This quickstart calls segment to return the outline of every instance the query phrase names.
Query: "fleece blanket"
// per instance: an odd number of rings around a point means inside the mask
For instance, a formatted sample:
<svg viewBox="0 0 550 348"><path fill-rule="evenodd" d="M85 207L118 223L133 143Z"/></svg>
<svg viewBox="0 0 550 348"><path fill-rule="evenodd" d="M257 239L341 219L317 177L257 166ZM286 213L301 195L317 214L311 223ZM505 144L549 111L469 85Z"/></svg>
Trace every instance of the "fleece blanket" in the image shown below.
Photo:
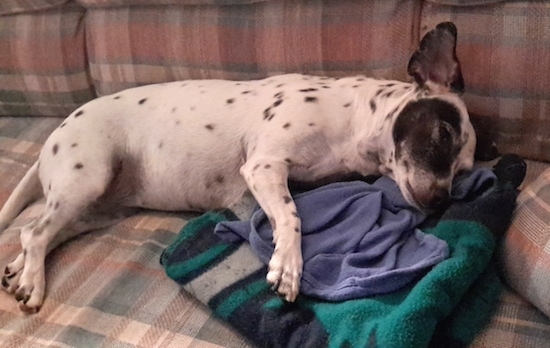
<svg viewBox="0 0 550 348"><path fill-rule="evenodd" d="M405 199L394 180L384 175L371 184L363 181L339 182L326 185L313 190L293 195L297 210L302 222L301 226L303 265L300 293L332 301L340 301L392 292L415 280L448 256L448 243L430 234L424 233L417 228L427 217L425 213L412 207ZM249 220L220 222L214 231L225 241L236 242L246 239L262 262L267 265L274 251L273 232L268 217L262 209L257 209ZM495 182L496 176L489 168L482 168L460 176L454 180L450 199L461 200L468 196L474 196Z"/></svg>
<svg viewBox="0 0 550 348"><path fill-rule="evenodd" d="M266 267L253 252L248 243L231 243L223 241L212 232L218 223L237 219L230 211L211 212L189 222L163 254L161 261L168 275L222 318L259 346L280 347L422 347L461 346L467 344L490 316L501 287L491 262L496 236L502 234L509 224L517 194L515 188L504 185L497 185L476 198L453 203L432 228L424 231L444 241L449 246L449 257L435 266L424 277L393 292L354 300L331 302L301 295L295 303L287 303L272 292L265 280Z"/></svg>

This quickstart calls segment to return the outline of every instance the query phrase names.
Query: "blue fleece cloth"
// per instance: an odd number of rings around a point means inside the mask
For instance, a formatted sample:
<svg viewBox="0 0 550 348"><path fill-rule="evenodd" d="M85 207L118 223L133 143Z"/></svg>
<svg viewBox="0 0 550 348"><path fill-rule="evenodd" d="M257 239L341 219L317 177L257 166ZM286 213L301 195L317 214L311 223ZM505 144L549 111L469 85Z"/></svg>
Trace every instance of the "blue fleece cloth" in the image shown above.
<svg viewBox="0 0 550 348"><path fill-rule="evenodd" d="M432 235L424 233L416 228L427 218L425 214L411 207L405 200L395 182L387 177L381 177L373 185L360 181L330 184L294 197L298 213L302 221L302 250L304 263L300 292L304 294L331 301L340 301L387 293L400 289L421 276L438 263L449 256L448 244ZM248 240L261 261L268 264L274 249L272 241L272 230L264 210L257 209L249 221L225 221L218 224L215 231L224 241L233 242ZM455 179L451 195L453 200L464 200L494 183L496 178L491 170L478 169L465 176Z"/></svg>

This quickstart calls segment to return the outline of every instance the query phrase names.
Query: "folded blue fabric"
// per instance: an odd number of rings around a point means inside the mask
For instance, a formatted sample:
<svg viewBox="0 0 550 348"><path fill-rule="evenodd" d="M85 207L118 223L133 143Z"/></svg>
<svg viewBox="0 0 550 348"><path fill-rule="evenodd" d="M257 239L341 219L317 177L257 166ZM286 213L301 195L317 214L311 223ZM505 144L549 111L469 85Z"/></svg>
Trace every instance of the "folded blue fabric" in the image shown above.
<svg viewBox="0 0 550 348"><path fill-rule="evenodd" d="M425 234L417 228L428 216L408 205L395 182L387 177L382 177L372 184L359 181L331 184L293 197L302 221L302 249L304 264L300 293L331 301L339 301L387 293L400 289L424 274L436 264L448 257L449 252L447 243L430 234ZM224 241L236 242L248 240L261 261L267 264L273 252L272 231L266 214L259 208L253 214L250 221L225 221L218 224L215 231ZM495 183L496 178L492 171L485 169L477 169L467 175L457 178L453 184L451 196L452 200L465 200Z"/></svg>

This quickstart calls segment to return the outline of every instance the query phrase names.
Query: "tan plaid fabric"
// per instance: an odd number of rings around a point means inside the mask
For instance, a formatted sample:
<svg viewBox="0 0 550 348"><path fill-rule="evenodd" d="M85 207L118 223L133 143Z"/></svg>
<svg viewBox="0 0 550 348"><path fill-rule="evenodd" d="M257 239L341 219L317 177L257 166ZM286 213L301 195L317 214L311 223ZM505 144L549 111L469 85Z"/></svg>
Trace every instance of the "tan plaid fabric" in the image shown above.
<svg viewBox="0 0 550 348"><path fill-rule="evenodd" d="M13 14L40 11L51 9L59 6L74 0L2 0L0 3L0 15Z"/></svg>
<svg viewBox="0 0 550 348"><path fill-rule="evenodd" d="M89 11L86 24L91 74L98 93L103 95L136 85L173 80L214 78L235 79L253 79L277 74L295 72L337 76L357 74L370 74L375 76L407 79L406 67L411 54L417 44L417 21L420 8L420 1L352 0L348 1L329 0L325 1L271 1L242 6L172 6L105 8Z"/></svg>
<svg viewBox="0 0 550 348"><path fill-rule="evenodd" d="M14 15L0 16L0 115L45 115L58 116L67 115L80 105L95 96L86 69L86 55L84 37L84 8L69 5L44 11Z"/></svg>
<svg viewBox="0 0 550 348"><path fill-rule="evenodd" d="M533 183L524 188L518 199L518 204L513 223L506 236L502 254L502 261L504 265L505 277L512 287L544 312L550 316L550 169L548 169Z"/></svg>
<svg viewBox="0 0 550 348"><path fill-rule="evenodd" d="M462 70L466 85L465 99L470 111L481 116L486 125L485 130L494 137L501 152L510 152L534 159L550 161L550 77L550 1L507 1L485 6L454 6L438 5L431 2L426 2L422 12L422 30L426 31L442 21L453 21L459 29L457 53L462 64ZM456 1L460 3L470 1Z"/></svg>
<svg viewBox="0 0 550 348"><path fill-rule="evenodd" d="M79 3L88 8L101 7L132 6L141 5L148 5L146 6L155 5L241 5L262 2L274 0L77 0Z"/></svg>

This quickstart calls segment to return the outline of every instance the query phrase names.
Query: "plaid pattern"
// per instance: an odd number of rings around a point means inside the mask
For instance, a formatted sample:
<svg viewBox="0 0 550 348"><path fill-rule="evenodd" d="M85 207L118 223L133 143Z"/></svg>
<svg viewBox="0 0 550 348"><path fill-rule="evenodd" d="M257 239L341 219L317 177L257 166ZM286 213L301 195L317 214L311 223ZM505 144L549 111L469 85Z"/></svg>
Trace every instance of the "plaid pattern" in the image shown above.
<svg viewBox="0 0 550 348"><path fill-rule="evenodd" d="M212 316L210 312L165 275L158 261L162 251L173 239L190 216L170 213L144 212L108 229L81 236L57 249L47 258L47 297L42 309L37 315L25 316L20 314L12 297L0 290L0 347L97 347L101 346L138 347L164 346L169 347L252 347L244 339ZM0 124L0 206L4 202L16 184L36 159L42 143L61 122L60 118L10 118L2 117ZM507 292L503 296L491 323L475 341L474 347L517 348L550 346L550 320L513 292ZM0 234L0 269L20 252L19 228L39 214L42 201L26 209L9 228ZM549 167L529 162L528 177L536 177L538 171Z"/></svg>
<svg viewBox="0 0 550 348"><path fill-rule="evenodd" d="M518 205L513 223L506 236L502 256L505 272L505 277L512 287L544 312L550 316L550 216L550 169L548 169L534 182L523 190L518 199Z"/></svg>
<svg viewBox="0 0 550 348"><path fill-rule="evenodd" d="M422 11L422 29L426 31L442 21L453 21L459 29L457 53L461 61L466 87L465 99L470 111L481 116L480 123L485 123L485 131L495 139L501 153L512 152L528 158L550 161L550 78L550 58L550 27L548 23L550 16L550 3L543 1L511 1L485 6L445 6L427 2Z"/></svg>
<svg viewBox="0 0 550 348"><path fill-rule="evenodd" d="M154 5L241 5L262 2L274 0L78 0L82 5L88 8L101 7L131 6L141 5L145 5L149 6Z"/></svg>
<svg viewBox="0 0 550 348"><path fill-rule="evenodd" d="M242 6L167 6L112 8L90 10L86 23L91 75L100 95L112 93L125 88L143 84L175 80L216 78L229 79L253 79L283 73L298 72L320 75L341 76L361 73L390 78L407 79L406 66L418 39L417 22L421 1L348 0L343 7L340 0L312 1L271 1Z"/></svg>
<svg viewBox="0 0 550 348"><path fill-rule="evenodd" d="M5 16L0 17L0 115L43 115L58 116L67 115L80 105L93 98L95 94L91 86L86 69L86 58L83 19L85 13L83 8L71 5L40 12Z"/></svg>
<svg viewBox="0 0 550 348"><path fill-rule="evenodd" d="M0 3L0 15L13 14L40 11L49 9L57 7L62 5L71 1L72 0L2 0Z"/></svg>

